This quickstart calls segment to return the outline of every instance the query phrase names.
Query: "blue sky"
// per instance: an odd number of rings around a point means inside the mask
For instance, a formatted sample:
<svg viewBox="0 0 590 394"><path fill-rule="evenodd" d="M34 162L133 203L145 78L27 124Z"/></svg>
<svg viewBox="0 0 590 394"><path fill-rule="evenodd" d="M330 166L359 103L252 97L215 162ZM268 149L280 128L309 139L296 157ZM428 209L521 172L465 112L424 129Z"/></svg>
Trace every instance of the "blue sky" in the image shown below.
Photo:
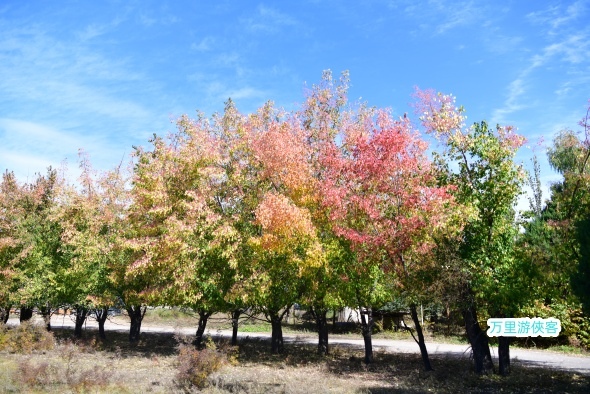
<svg viewBox="0 0 590 394"><path fill-rule="evenodd" d="M185 113L193 116L197 109L208 115L222 110L224 101L231 96L244 114L253 111L269 99L285 109L295 109L303 100L304 88L320 81L323 70L330 69L336 74L349 69L351 78L350 100L361 99L376 107L391 107L395 114L412 113L411 104L414 85L454 94L467 111L468 120L515 125L529 141L518 157L527 167L534 148L542 160L542 173L545 184L559 177L547 166L543 147L537 144L542 136L548 145L557 131L567 127L578 130L577 121L585 114L590 93L590 0L568 1L417 1L215 1L24 1L0 0L0 170L13 170L21 180L31 180L36 172L44 172L48 165L58 166L65 159L75 171L78 147L88 151L97 169L111 169L132 151L131 145L145 145L152 133L164 134L174 129L172 120Z"/></svg>

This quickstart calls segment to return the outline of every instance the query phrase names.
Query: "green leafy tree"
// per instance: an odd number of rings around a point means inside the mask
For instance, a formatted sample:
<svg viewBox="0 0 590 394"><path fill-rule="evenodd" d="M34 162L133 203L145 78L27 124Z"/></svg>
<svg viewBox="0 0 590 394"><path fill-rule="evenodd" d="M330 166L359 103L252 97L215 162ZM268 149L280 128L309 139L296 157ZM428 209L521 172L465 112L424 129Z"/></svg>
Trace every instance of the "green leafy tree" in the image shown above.
<svg viewBox="0 0 590 394"><path fill-rule="evenodd" d="M15 177L14 173L6 171L2 177L2 181L0 185L0 322L6 323L9 317L11 307L16 301L12 296L18 288L18 279L16 265L19 255L24 249L24 240L18 235L22 225L22 220L25 214L24 208L20 202L24 197L25 190L18 182Z"/></svg>
<svg viewBox="0 0 590 394"><path fill-rule="evenodd" d="M19 201L21 215L18 221L16 238L22 244L22 249L14 261L15 277L17 281L17 288L12 296L15 304L20 305L21 309L21 321L32 318L32 308L38 307L44 318L48 329L50 329L50 318L53 308L60 303L63 298L65 290L63 279L69 265L69 257L61 247L61 224L53 218L53 213L59 204L59 196L64 182L53 168L49 168L46 176L38 175L37 179L32 183L23 186L23 192Z"/></svg>
<svg viewBox="0 0 590 394"><path fill-rule="evenodd" d="M88 155L81 150L80 155L81 174L77 183L66 189L63 194L63 204L56 214L56 218L62 225L61 241L63 250L69 255L71 265L64 275L65 297L63 302L73 307L76 312L75 336L81 336L84 322L90 313L94 314L99 325L99 338L106 339L104 327L109 308L117 304L117 296L113 279L113 261L119 258L128 200L124 177L120 167L100 174L93 170Z"/></svg>
<svg viewBox="0 0 590 394"><path fill-rule="evenodd" d="M479 325L478 309L492 317L510 317L527 301L528 281L531 270L528 262L517 258L516 241L518 230L515 219L514 205L521 192L524 176L522 168L514 163L514 156L524 140L510 127L489 128L486 122L476 123L470 128L464 128L463 108L455 108L453 97L426 91L418 91L419 102L418 111L426 131L437 137L445 146L444 154L435 156L444 172L440 182L456 187L454 194L457 202L464 205L467 212L473 212L463 229L463 235L456 262L461 264L465 287L461 294L463 315L465 320L467 335L473 348L476 372L485 373L493 370L487 335ZM500 374L509 373L509 338L499 337Z"/></svg>

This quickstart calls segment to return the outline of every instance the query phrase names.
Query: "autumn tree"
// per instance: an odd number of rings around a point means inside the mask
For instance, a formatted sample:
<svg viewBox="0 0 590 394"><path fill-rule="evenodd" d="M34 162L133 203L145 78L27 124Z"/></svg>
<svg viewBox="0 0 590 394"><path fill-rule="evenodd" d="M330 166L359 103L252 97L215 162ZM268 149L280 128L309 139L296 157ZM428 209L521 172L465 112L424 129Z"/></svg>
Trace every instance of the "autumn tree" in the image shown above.
<svg viewBox="0 0 590 394"><path fill-rule="evenodd" d="M479 325L478 308L488 312L491 317L511 317L526 300L530 267L528 262L517 257L516 248L517 228L514 209L516 198L520 195L524 176L522 168L513 162L516 152L525 140L510 127L489 128L486 122L476 123L469 128L465 127L463 109L455 107L454 97L427 91L416 91L419 102L417 107L423 126L443 144L444 152L436 157L441 171L440 182L456 187L453 194L457 201L464 206L465 211L474 213L468 220L464 228L456 262L462 266L464 288L461 295L461 307L465 322L467 335L473 349L476 372L481 373L491 372L493 368L486 332ZM500 374L509 373L509 338L499 337Z"/></svg>
<svg viewBox="0 0 590 394"><path fill-rule="evenodd" d="M10 310L15 300L11 295L15 293L18 288L17 270L15 265L18 259L18 255L23 251L24 246L23 241L19 235L19 231L21 224L21 219L25 216L24 207L19 202L23 197L24 192L23 188L16 179L13 172L6 171L2 177L2 181L0 185L0 323L6 323L9 317Z"/></svg>
<svg viewBox="0 0 590 394"><path fill-rule="evenodd" d="M271 104L267 104L255 114L251 115L245 125L245 137L249 147L248 164L249 174L254 176L250 178L253 186L244 197L248 204L253 208L254 216L253 221L256 231L249 239L250 250L253 258L250 277L244 282L249 302L270 321L272 329L271 352L280 353L283 347L282 330L282 320L291 305L299 299L303 291L303 271L308 267L317 265L322 253L310 212L306 205L309 201L313 185L309 163L306 159L308 154L303 131L297 119L285 115L273 108Z"/></svg>
<svg viewBox="0 0 590 394"><path fill-rule="evenodd" d="M326 167L326 174L324 182L325 203L330 209L331 219L336 223L335 232L353 243L361 267L368 273L376 267L405 281L413 261L430 248L429 232L445 223L445 205L451 201L447 188L437 186L433 171L425 152L426 144L420 140L407 117L395 121L387 110L373 112L361 109L356 116L347 118L342 127L342 141L339 146L334 142L326 151L323 159ZM415 310L416 306L411 304L412 314L419 337L418 341L426 369L431 369L420 324ZM366 345L366 363L371 361L370 346L371 312L368 307L360 316L369 320L369 324L363 324L363 334Z"/></svg>
<svg viewBox="0 0 590 394"><path fill-rule="evenodd" d="M130 244L135 253L135 261L128 269L127 276L146 279L147 288L143 291L150 301L157 304L176 305L193 308L200 315L195 343L200 344L208 319L213 313L228 309L225 297L233 283L235 268L232 259L235 241L239 236L236 231L230 214L224 215L231 205L225 184L227 177L221 164L220 143L214 126L201 115L195 121L185 116L177 120L178 131L167 138L153 137L151 151L136 150L137 161L133 183L133 203L130 216L133 227L133 240Z"/></svg>
<svg viewBox="0 0 590 394"><path fill-rule="evenodd" d="M69 254L71 264L64 278L64 285L67 289L64 301L75 309L76 314L75 335L80 337L84 323L89 314L94 314L99 325L99 338L105 339L104 325L106 321L109 307L117 305L117 294L112 276L115 262L120 256L122 246L125 217L128 200L124 174L120 164L115 170L99 173L92 168L89 157L86 152L80 151L80 165L81 173L77 183L68 188L64 193L64 202L56 214L56 219L60 221L63 229L61 237L62 247Z"/></svg>
<svg viewBox="0 0 590 394"><path fill-rule="evenodd" d="M318 257L315 265L308 265L303 273L304 286L300 302L308 309L315 321L318 333L318 353L327 354L329 350L327 313L330 309L335 312L348 304L356 304L356 293L346 286L343 286L342 278L347 276L348 268L356 260L348 242L335 234L329 215L329 211L324 205L322 199L322 181L325 171L322 161L322 156L324 148L333 142L339 132L348 99L349 76L347 71L343 72L338 80L334 79L330 70L323 71L321 83L315 85L307 92L302 107L294 114L300 126L307 152L301 160L306 161L309 174L304 206L309 210L318 238Z"/></svg>
<svg viewBox="0 0 590 394"><path fill-rule="evenodd" d="M52 310L61 302L65 289L62 284L64 275L69 263L69 257L62 249L60 240L61 224L52 217L53 212L59 204L59 197L63 183L63 178L59 176L56 170L49 168L46 176L38 175L34 182L23 185L22 192L18 201L20 216L17 220L16 231L14 237L20 244L22 249L13 262L16 283L16 289L12 296L15 304L20 305L21 309L21 321L31 319L34 306L39 308L49 330Z"/></svg>

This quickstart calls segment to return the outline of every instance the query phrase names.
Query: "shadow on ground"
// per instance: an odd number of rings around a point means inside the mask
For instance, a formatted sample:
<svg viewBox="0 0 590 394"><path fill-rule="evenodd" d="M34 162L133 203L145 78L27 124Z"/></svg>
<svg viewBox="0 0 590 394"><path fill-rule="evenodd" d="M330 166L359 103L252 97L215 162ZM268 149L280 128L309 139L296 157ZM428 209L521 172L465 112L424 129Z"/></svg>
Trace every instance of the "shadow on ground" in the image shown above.
<svg viewBox="0 0 590 394"><path fill-rule="evenodd" d="M253 367L264 366L273 370L306 367L315 367L325 375L346 379L360 379L368 382L375 381L380 383L360 391L368 393L416 393L431 392L456 394L464 392L483 393L507 392L512 393L590 393L590 377L576 373L557 370L538 365L515 361L510 376L502 377L497 375L477 376L472 369L472 362L467 354L430 355L434 371L424 372L420 355L415 354L375 352L375 362L366 366L363 361L363 350L354 345L342 344L331 346L329 355L318 355L314 345L297 341L286 343L282 354L270 354L269 338L241 337L239 343L238 366ZM150 357L176 355L180 337L169 333L143 332L138 343L130 344L126 332L107 332L107 341L97 341L97 330L87 329L81 339L73 339L73 331L68 329L57 329L53 332L59 341L73 341L78 345L108 352L113 352L122 357L131 356ZM225 382L223 392L285 392L280 384L260 387L250 390L247 382L235 382L229 385ZM227 339L213 336L214 340L226 347L230 346Z"/></svg>

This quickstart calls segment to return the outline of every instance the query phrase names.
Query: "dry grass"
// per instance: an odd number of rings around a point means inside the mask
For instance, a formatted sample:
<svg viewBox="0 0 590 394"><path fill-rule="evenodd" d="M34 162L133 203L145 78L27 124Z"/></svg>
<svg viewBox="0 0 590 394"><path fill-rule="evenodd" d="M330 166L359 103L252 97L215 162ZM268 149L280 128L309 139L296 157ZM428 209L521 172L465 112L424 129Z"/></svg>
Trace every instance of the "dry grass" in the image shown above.
<svg viewBox="0 0 590 394"><path fill-rule="evenodd" d="M426 392L451 393L473 392L478 393L514 392L563 393L590 393L590 377L542 368L531 368L515 362L511 376L504 378L497 376L478 376L472 373L469 357L431 356L435 372L424 373L419 355L376 353L376 362L368 366L362 363L362 349L341 345L332 347L330 356L318 356L313 346L302 344L287 344L283 355L269 355L269 342L262 340L248 340L241 343L235 362L227 364L208 378L209 386L199 392L212 393L420 393ZM130 346L124 333L109 332L107 341L103 343L95 339L93 331L87 331L85 340L73 341L69 330L59 330L55 332L56 344L53 350L34 350L29 354L0 352L0 392L23 393L156 393L197 392L197 389L179 387L176 380L178 373L178 337L168 334L143 333L141 342Z"/></svg>

